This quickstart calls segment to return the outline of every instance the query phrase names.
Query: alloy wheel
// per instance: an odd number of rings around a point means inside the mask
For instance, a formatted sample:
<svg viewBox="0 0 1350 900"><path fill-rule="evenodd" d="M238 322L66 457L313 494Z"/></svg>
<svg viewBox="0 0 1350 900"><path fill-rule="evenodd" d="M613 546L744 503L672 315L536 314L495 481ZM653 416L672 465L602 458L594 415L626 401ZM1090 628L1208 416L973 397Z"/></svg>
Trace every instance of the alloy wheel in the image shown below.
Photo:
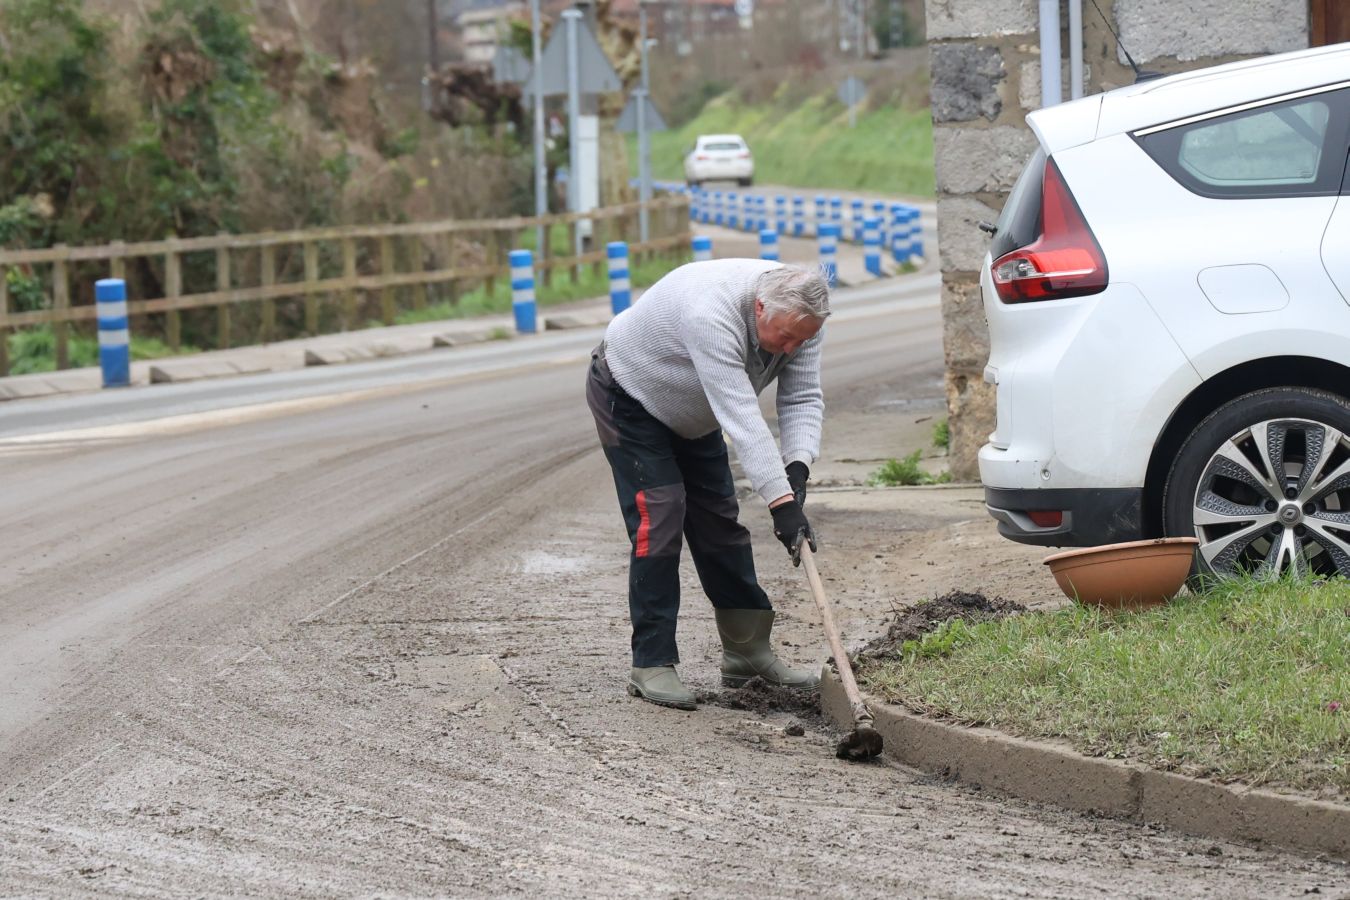
<svg viewBox="0 0 1350 900"><path fill-rule="evenodd" d="M1262 421L1234 434L1214 451L1203 470L1193 499L1193 520L1199 553L1207 568L1218 575L1250 574L1273 578L1285 573L1350 576L1350 436L1330 426L1312 420L1291 418Z"/></svg>

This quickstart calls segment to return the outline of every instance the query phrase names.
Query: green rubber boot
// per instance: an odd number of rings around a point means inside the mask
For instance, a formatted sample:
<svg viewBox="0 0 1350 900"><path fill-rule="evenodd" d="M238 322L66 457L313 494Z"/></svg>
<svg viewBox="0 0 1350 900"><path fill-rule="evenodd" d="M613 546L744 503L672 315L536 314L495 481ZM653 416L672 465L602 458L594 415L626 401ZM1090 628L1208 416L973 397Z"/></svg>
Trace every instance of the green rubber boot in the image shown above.
<svg viewBox="0 0 1350 900"><path fill-rule="evenodd" d="M715 609L715 616L724 651L722 665L722 685L729 687L741 687L754 677L759 677L768 683L794 689L811 689L818 685L820 679L808 672L790 668L779 659L771 647L769 638L775 616L772 610L748 609Z"/></svg>
<svg viewBox="0 0 1350 900"><path fill-rule="evenodd" d="M631 696L638 697L658 705L685 710L696 710L697 704L695 696L685 688L673 666L659 667L632 667L627 690Z"/></svg>

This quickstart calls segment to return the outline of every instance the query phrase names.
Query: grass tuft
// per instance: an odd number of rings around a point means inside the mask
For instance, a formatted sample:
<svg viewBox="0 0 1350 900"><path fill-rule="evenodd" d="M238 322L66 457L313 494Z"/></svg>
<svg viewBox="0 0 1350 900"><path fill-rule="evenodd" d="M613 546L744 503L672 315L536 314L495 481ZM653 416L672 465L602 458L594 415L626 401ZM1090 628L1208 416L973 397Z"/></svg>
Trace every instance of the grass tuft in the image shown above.
<svg viewBox="0 0 1350 900"><path fill-rule="evenodd" d="M920 467L921 450L917 450L901 460L893 458L888 460L877 470L869 476L868 484L874 486L903 486L941 484L949 483L952 479L950 472L943 472L935 477Z"/></svg>

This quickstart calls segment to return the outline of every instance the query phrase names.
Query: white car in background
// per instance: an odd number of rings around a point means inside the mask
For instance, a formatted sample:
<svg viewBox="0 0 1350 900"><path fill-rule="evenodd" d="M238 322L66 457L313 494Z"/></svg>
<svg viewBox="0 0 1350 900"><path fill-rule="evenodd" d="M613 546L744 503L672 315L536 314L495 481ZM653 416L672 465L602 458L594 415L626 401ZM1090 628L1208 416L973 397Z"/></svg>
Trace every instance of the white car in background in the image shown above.
<svg viewBox="0 0 1350 900"><path fill-rule="evenodd" d="M742 187L751 186L754 176L754 159L746 143L739 135L724 134L720 135L702 135L697 138L695 146L686 154L684 162L685 178L688 186L697 187L708 181L733 180Z"/></svg>
<svg viewBox="0 0 1350 900"><path fill-rule="evenodd" d="M978 455L987 506L1005 537L1035 545L1084 546L1164 536L1197 536L1196 572L1220 574L1287 572L1350 575L1350 80L1350 43L1218 66L1146 82L1031 113L1027 119L1040 144L1004 206L980 277L992 348L984 379L997 386L997 428Z"/></svg>

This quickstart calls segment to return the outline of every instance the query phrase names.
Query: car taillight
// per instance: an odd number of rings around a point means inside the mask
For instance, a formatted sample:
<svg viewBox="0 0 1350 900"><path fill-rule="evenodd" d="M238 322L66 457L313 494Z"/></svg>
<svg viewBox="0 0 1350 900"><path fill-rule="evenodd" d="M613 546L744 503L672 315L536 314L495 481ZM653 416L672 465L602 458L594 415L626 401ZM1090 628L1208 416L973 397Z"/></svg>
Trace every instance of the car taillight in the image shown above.
<svg viewBox="0 0 1350 900"><path fill-rule="evenodd" d="M696 160L701 161L706 161L711 157L701 154L696 156Z"/></svg>
<svg viewBox="0 0 1350 900"><path fill-rule="evenodd" d="M750 152L743 152L738 155L740 159L746 159L750 158Z"/></svg>
<svg viewBox="0 0 1350 900"><path fill-rule="evenodd" d="M1053 160L1047 160L1042 187L1042 229L1037 241L999 257L992 265L992 278L1000 300L1005 303L1028 302L1090 295L1104 290L1108 282L1107 262L1097 241Z"/></svg>

